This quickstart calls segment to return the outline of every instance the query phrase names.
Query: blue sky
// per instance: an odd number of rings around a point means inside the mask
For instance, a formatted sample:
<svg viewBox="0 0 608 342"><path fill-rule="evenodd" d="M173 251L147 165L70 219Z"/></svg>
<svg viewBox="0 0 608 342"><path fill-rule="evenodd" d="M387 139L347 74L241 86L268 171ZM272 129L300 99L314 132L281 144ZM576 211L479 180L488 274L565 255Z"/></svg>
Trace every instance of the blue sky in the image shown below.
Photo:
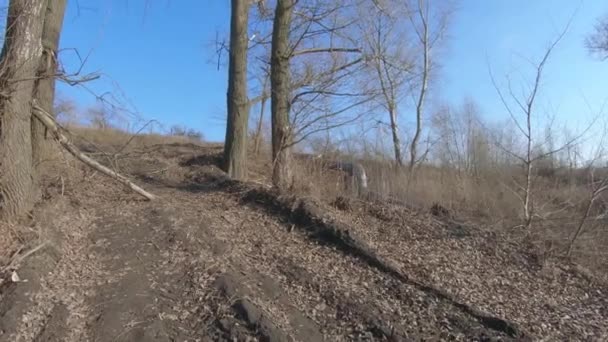
<svg viewBox="0 0 608 342"><path fill-rule="evenodd" d="M226 70L216 68L214 42L217 31L221 36L228 31L230 6L228 0L103 0L70 0L60 44L63 49L76 48L81 56L88 56L84 71L100 71L105 77L87 85L96 93L121 91L145 119L155 119L166 125L181 124L202 131L209 140L222 140L225 128L221 119L225 114ZM458 103L465 97L471 97L479 103L486 117L497 120L506 117L489 77L488 64L500 81L505 74L529 76L529 66L524 58L539 60L546 47L576 11L570 29L550 60L540 101L540 108L557 116L560 121L580 125L590 121L608 97L608 62L601 62L588 55L584 47L584 37L592 30L595 20L608 11L608 4L601 0L560 1L538 0L463 0L454 16L447 45L441 53L442 70L433 90L432 101ZM74 98L83 108L96 102L92 96L78 87L59 85L61 96ZM62 57L67 67L72 70L77 63L73 51L64 50ZM412 121L404 112L403 122Z"/></svg>

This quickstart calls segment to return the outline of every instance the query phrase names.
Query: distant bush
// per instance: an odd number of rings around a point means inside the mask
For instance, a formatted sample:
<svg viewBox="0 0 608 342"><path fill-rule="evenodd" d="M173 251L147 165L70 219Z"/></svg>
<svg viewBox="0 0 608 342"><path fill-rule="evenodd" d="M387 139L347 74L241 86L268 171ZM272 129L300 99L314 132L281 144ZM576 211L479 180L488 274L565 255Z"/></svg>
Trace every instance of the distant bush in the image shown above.
<svg viewBox="0 0 608 342"><path fill-rule="evenodd" d="M203 141L204 139L204 135L199 131L181 126L177 125L175 125L171 127L169 135L174 136L178 136L185 137L198 141Z"/></svg>

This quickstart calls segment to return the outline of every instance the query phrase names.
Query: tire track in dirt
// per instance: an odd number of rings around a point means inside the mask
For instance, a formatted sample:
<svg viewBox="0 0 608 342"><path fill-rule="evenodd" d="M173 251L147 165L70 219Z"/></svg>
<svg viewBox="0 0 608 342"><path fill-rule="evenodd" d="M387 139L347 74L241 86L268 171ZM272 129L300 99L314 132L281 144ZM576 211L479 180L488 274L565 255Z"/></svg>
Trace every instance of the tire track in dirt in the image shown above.
<svg viewBox="0 0 608 342"><path fill-rule="evenodd" d="M142 223L153 223L140 220L124 213L110 212L104 214L96 224L97 228L92 237L95 246L94 250L100 257L105 267L111 275L106 284L98 289L97 295L90 300L90 304L95 308L92 323L89 329L91 339L97 341L169 341L164 325L159 318L160 313L157 306L158 296L152 289L150 275L152 271L152 266L160 262L161 254L154 246L154 242L148 241L151 234L148 230L157 230L165 224L157 221L160 227L151 224L147 226Z"/></svg>
<svg viewBox="0 0 608 342"><path fill-rule="evenodd" d="M136 341L164 342L186 340L194 334L190 327L182 322L190 313L184 310L180 304L187 294L187 289L183 284L188 275L189 264L200 260L192 255L191 245L178 224L180 214L167 209L162 203L141 203L134 205L109 210L97 222L97 229L92 235L97 253L101 258L107 270L112 276L105 285L99 288L95 297L88 299L93 308L89 326L89 335L92 340L101 342Z"/></svg>

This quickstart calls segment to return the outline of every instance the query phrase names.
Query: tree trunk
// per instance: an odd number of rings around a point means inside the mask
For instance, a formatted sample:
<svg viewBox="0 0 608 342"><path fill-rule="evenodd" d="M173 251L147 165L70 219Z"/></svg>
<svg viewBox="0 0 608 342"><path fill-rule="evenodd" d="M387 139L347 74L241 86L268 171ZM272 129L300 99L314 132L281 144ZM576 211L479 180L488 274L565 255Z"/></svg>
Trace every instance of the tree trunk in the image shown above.
<svg viewBox="0 0 608 342"><path fill-rule="evenodd" d="M227 99L228 115L224 153L225 170L231 178L244 180L247 175L246 161L247 157L247 134L249 107L249 101L247 95L247 64L248 30L249 0L232 0L231 11L231 29L229 63L229 75Z"/></svg>
<svg viewBox="0 0 608 342"><path fill-rule="evenodd" d="M401 142L399 136L399 132L396 114L396 111L394 107L390 106L389 109L390 123L392 135L394 149L395 159L396 162L399 167L403 166L403 162L401 148Z"/></svg>
<svg viewBox="0 0 608 342"><path fill-rule="evenodd" d="M264 97L261 99L260 108L260 112L258 121L255 134L254 149L254 153L256 156L259 155L261 143L262 136L263 120L267 99L268 98Z"/></svg>
<svg viewBox="0 0 608 342"><path fill-rule="evenodd" d="M581 218L577 227L574 234L570 240L567 251L567 256L570 257L572 253L574 245L579 236L582 232L586 222L591 212L594 202L596 198L593 192L587 203L584 214Z"/></svg>
<svg viewBox="0 0 608 342"><path fill-rule="evenodd" d="M277 0L273 26L271 56L271 103L272 125L273 185L283 191L292 186L292 158L291 151L293 138L289 120L290 108L290 60L289 35L294 5L294 0Z"/></svg>
<svg viewBox="0 0 608 342"><path fill-rule="evenodd" d="M410 161L409 165L410 175L412 175L417 162L417 148L420 137L422 133L422 117L425 100L428 84L428 79L430 70L429 51L429 47L428 26L424 25L423 34L421 42L423 47L423 63L422 78L418 100L416 106L416 129L410 148Z"/></svg>
<svg viewBox="0 0 608 342"><path fill-rule="evenodd" d="M524 195L523 206L525 225L526 228L530 228L532 221L531 196L532 174L532 162L528 161L526 165L526 184L524 190Z"/></svg>
<svg viewBox="0 0 608 342"><path fill-rule="evenodd" d="M32 99L39 60L42 53L41 39L43 27L43 18L47 2L46 0L10 0L6 26L7 30L0 60L0 88L2 92L0 99L0 191L2 198L2 204L1 213L4 220L12 220L32 209L34 201L33 194L31 124Z"/></svg>
<svg viewBox="0 0 608 342"><path fill-rule="evenodd" d="M42 55L39 61L38 72L38 78L36 81L34 92L34 97L41 108L47 112L56 115L53 110L55 91L55 76L57 72L57 54L60 35L63 24L64 15L66 6L66 0L48 0L44 19L44 23L42 35ZM40 172L40 167L43 162L50 157L53 145L47 142L47 137L46 130L39 120L32 117L32 151L34 170L36 174L34 181L36 181Z"/></svg>

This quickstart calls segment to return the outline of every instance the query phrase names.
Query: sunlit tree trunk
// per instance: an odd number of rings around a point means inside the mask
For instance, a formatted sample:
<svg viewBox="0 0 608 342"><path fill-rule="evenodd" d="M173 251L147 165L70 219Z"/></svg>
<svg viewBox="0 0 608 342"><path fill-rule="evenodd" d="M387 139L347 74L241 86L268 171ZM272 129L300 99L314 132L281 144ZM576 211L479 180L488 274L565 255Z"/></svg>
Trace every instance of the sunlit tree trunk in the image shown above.
<svg viewBox="0 0 608 342"><path fill-rule="evenodd" d="M261 102L260 112L254 136L255 141L254 142L254 154L258 155L260 151L262 141L262 137L263 119L266 105L267 99L262 99Z"/></svg>
<svg viewBox="0 0 608 342"><path fill-rule="evenodd" d="M250 0L232 0L231 15L231 27L228 88L227 98L228 118L224 151L224 167L229 176L236 179L245 179L247 175L247 131L250 104L247 95L247 56L248 36L247 31Z"/></svg>
<svg viewBox="0 0 608 342"><path fill-rule="evenodd" d="M392 108L389 111L390 120L390 124L391 128L393 144L395 160L398 166L403 166L402 154L401 149L401 143L399 135L399 130L397 120L396 109Z"/></svg>
<svg viewBox="0 0 608 342"><path fill-rule="evenodd" d="M36 72L42 51L41 40L44 12L47 4L47 0L12 0L9 4L4 45L2 51L0 63L0 88L3 92L0 96L0 191L2 198L1 212L4 220L11 220L31 210L34 202L33 195L31 129L32 96L34 89Z"/></svg>
<svg viewBox="0 0 608 342"><path fill-rule="evenodd" d="M55 93L55 76L57 72L57 53L66 5L66 0L48 0L44 18L44 23L42 35L42 54L39 62L38 71L38 78L35 85L34 93L34 97L37 101L38 106L47 112L56 115L53 110ZM32 116L32 146L33 162L35 171L39 171L39 167L49 156L53 145L48 143L47 137L44 126L36 119Z"/></svg>
<svg viewBox="0 0 608 342"><path fill-rule="evenodd" d="M288 189L292 184L293 180L291 147L293 139L289 118L290 108L290 62L289 36L294 4L294 0L278 0L276 6L273 26L271 60L271 103L272 127L273 185L283 190Z"/></svg>
<svg viewBox="0 0 608 342"><path fill-rule="evenodd" d="M260 111L257 124L256 129L254 136L254 154L259 155L261 145L262 135L263 121L266 107L266 103L268 99L266 92L268 80L268 78L266 77L263 84L263 92L262 97L260 101Z"/></svg>
<svg viewBox="0 0 608 342"><path fill-rule="evenodd" d="M418 160L418 150L417 150L422 131L422 118L428 84L428 79L430 70L428 32L428 27L426 23L423 27L421 42L423 50L422 78L416 105L416 129L410 147L410 160L409 164L410 174L412 174Z"/></svg>

